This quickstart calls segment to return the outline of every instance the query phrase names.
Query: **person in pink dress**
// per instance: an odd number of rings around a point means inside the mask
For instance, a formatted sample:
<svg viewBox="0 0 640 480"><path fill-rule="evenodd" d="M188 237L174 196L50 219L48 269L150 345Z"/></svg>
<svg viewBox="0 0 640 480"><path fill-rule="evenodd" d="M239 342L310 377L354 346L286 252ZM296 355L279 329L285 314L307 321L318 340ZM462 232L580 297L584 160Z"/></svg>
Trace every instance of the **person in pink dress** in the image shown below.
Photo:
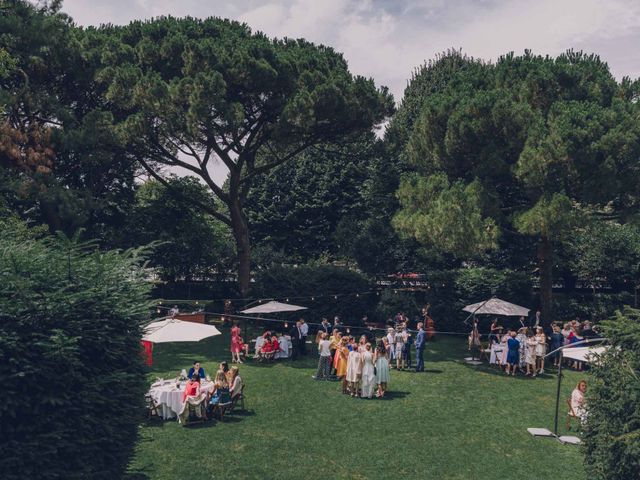
<svg viewBox="0 0 640 480"><path fill-rule="evenodd" d="M240 336L240 328L236 323L231 329L231 343L232 363L243 363L240 355L244 348L243 342Z"/></svg>

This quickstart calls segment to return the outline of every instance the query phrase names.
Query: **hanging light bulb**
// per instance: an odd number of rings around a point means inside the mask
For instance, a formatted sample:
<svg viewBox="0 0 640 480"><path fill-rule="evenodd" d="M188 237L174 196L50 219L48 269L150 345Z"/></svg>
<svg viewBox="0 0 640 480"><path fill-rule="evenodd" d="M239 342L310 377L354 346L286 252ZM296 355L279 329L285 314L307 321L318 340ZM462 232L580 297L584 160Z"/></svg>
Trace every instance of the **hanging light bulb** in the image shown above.
<svg viewBox="0 0 640 480"><path fill-rule="evenodd" d="M337 299L339 297L336 295L334 295L334 299Z"/></svg>
<svg viewBox="0 0 640 480"><path fill-rule="evenodd" d="M284 324L284 328L288 328L288 324L286 321Z"/></svg>
<svg viewBox="0 0 640 480"><path fill-rule="evenodd" d="M159 301L159 305L162 305L163 302L161 301Z"/></svg>
<svg viewBox="0 0 640 480"><path fill-rule="evenodd" d="M347 334L350 334L350 328L347 328L346 331Z"/></svg>
<svg viewBox="0 0 640 480"><path fill-rule="evenodd" d="M356 296L357 297L361 296L357 293Z"/></svg>
<svg viewBox="0 0 640 480"><path fill-rule="evenodd" d="M315 299L315 297L311 297L311 300L314 301Z"/></svg>
<svg viewBox="0 0 640 480"><path fill-rule="evenodd" d="M289 302L289 298L286 298L286 302Z"/></svg>
<svg viewBox="0 0 640 480"><path fill-rule="evenodd" d="M158 308L157 311L158 314L162 313L161 312L160 308Z"/></svg>

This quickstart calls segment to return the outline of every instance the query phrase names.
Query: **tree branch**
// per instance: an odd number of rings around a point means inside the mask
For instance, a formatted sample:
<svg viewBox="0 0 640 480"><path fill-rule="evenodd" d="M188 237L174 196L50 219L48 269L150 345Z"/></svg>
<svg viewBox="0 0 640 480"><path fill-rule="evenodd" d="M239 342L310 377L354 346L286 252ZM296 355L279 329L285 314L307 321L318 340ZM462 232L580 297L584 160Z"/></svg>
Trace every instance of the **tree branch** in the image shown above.
<svg viewBox="0 0 640 480"><path fill-rule="evenodd" d="M145 161L138 157L138 161L149 174L175 196L185 201L194 205L215 218L229 226L231 226L231 221L230 219L213 208L203 203L196 199L188 197L178 190L173 187L168 181L161 176Z"/></svg>

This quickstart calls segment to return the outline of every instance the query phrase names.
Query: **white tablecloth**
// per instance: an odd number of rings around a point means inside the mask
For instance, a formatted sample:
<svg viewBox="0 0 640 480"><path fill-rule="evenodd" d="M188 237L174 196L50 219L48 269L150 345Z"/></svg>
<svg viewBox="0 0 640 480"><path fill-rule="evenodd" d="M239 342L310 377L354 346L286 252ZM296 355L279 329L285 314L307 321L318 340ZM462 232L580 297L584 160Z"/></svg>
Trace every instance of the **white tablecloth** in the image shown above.
<svg viewBox="0 0 640 480"><path fill-rule="evenodd" d="M501 363L503 351L503 346L500 344L496 344L494 343L491 347L490 360L490 364L497 364Z"/></svg>
<svg viewBox="0 0 640 480"><path fill-rule="evenodd" d="M160 385L153 384L148 393L154 400L159 407L162 418L167 419L176 417L181 410L183 393L185 388L186 382L181 382L179 390L176 387L176 380L166 381ZM215 386L213 382L202 381L201 386L201 392L211 392Z"/></svg>

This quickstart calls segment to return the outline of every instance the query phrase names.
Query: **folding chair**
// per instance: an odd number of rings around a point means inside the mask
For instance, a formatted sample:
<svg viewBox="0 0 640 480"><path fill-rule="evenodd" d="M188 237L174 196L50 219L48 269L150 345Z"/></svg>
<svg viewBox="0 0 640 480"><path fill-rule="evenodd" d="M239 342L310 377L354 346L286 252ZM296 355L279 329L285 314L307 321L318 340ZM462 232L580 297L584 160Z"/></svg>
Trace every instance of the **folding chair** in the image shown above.
<svg viewBox="0 0 640 480"><path fill-rule="evenodd" d="M151 395L147 394L145 396L145 400L147 408L147 413L149 420L154 414L159 417L161 416L159 412L157 403L155 401Z"/></svg>

